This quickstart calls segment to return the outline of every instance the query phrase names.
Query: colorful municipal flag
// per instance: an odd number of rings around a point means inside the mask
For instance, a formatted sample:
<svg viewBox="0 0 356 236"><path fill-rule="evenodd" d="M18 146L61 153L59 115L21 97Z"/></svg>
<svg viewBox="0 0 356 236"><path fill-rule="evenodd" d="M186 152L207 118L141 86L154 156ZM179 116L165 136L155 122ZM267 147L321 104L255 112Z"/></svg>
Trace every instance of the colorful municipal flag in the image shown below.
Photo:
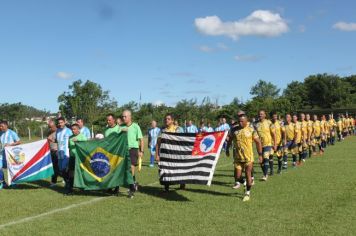
<svg viewBox="0 0 356 236"><path fill-rule="evenodd" d="M187 183L192 184L201 184L210 186L223 144L226 138L228 131L223 132L203 133L196 134L182 133L163 133L161 138L160 155L159 170L160 168L160 180L161 184L183 184Z"/></svg>
<svg viewBox="0 0 356 236"><path fill-rule="evenodd" d="M50 151L49 144L47 140L42 140L36 142L15 146L5 147L5 152L7 164L7 169L8 173L7 178L8 185L34 181L38 180L45 179L53 175L53 169Z"/></svg>
<svg viewBox="0 0 356 236"><path fill-rule="evenodd" d="M121 134L114 133L103 139L83 142L76 142L75 178L73 186L87 190L93 190L108 189L120 186L128 186L129 184L133 184L133 179L130 171L131 163L128 154L128 141L126 132L119 133Z"/></svg>

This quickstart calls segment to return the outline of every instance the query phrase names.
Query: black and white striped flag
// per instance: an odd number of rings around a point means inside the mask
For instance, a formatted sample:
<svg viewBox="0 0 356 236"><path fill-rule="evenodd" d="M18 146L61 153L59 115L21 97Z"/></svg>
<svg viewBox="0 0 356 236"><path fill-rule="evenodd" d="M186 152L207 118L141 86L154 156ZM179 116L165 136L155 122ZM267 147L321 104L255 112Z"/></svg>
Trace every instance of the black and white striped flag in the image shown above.
<svg viewBox="0 0 356 236"><path fill-rule="evenodd" d="M206 133L195 134L185 133L163 133L161 139L159 168L160 168L160 180L161 184L196 184L211 185L213 176L219 157L222 148L227 135L227 131L222 132Z"/></svg>

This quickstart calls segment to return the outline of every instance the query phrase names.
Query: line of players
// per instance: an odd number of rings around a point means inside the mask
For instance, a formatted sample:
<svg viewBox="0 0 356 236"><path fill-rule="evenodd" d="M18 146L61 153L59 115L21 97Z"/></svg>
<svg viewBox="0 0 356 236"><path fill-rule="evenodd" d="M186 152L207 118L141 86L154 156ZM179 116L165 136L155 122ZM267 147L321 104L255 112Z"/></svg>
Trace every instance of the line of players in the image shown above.
<svg viewBox="0 0 356 236"><path fill-rule="evenodd" d="M261 181L267 181L268 177L274 174L274 158L276 155L278 162L278 168L277 173L281 174L283 169L288 169L288 156L291 155L292 159L292 165L294 168L304 163L308 157L317 156L317 148L319 156L324 154L327 145L334 145L336 140L342 141L347 136L352 135L356 135L355 121L352 117L341 115L335 120L332 115L322 115L320 121L318 115L313 115L313 120L309 114L302 113L297 115L286 114L285 119L281 119L276 112L270 113L271 120L267 119L267 115L265 110L260 110L258 114L258 120L250 123L246 114L242 110L238 114L238 122L233 124L228 137L227 156L229 156L229 147L233 148L235 185L232 187L237 190L243 184L247 187L243 201L248 201L250 198L250 192L251 188L254 183L253 170L254 159L253 148L253 142L255 142L258 155L258 160L262 170L263 175ZM245 172L245 178L242 177L242 172Z"/></svg>

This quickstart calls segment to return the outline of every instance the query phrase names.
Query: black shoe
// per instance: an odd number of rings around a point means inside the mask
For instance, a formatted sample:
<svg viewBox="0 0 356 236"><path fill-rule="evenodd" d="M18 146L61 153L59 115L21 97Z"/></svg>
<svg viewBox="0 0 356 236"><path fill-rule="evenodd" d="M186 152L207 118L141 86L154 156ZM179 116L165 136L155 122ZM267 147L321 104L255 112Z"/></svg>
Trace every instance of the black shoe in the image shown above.
<svg viewBox="0 0 356 236"><path fill-rule="evenodd" d="M184 184L180 184L180 190L185 190L186 189L186 185Z"/></svg>
<svg viewBox="0 0 356 236"><path fill-rule="evenodd" d="M129 190L128 193L128 197L129 199L133 199L134 197L134 191Z"/></svg>
<svg viewBox="0 0 356 236"><path fill-rule="evenodd" d="M277 174L281 174L281 169L278 169Z"/></svg>
<svg viewBox="0 0 356 236"><path fill-rule="evenodd" d="M112 189L111 195L116 196L120 195L119 194L119 187L116 187L116 189L115 187L113 191Z"/></svg>
<svg viewBox="0 0 356 236"><path fill-rule="evenodd" d="M68 190L63 194L66 196L73 196L73 190Z"/></svg>

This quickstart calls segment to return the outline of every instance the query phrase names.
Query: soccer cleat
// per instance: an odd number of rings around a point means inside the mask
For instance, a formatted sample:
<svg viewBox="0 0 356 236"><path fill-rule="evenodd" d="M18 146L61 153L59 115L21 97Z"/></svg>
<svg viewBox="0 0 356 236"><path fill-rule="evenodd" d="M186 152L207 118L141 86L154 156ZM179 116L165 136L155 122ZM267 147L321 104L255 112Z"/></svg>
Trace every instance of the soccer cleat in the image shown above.
<svg viewBox="0 0 356 236"><path fill-rule="evenodd" d="M287 169L288 165L288 163L286 162L284 162L282 167L283 169Z"/></svg>
<svg viewBox="0 0 356 236"><path fill-rule="evenodd" d="M129 199L133 199L134 197L134 192L129 190L128 193L128 197Z"/></svg>
<svg viewBox="0 0 356 236"><path fill-rule="evenodd" d="M250 200L250 195L248 195L246 194L243 199L243 200L241 201L246 202Z"/></svg>
<svg viewBox="0 0 356 236"><path fill-rule="evenodd" d="M154 167L154 164L150 164L149 167L152 168Z"/></svg>
<svg viewBox="0 0 356 236"><path fill-rule="evenodd" d="M296 168L297 164L296 162L293 162L292 166L295 168Z"/></svg>
<svg viewBox="0 0 356 236"><path fill-rule="evenodd" d="M278 175L281 174L281 169L278 169L277 173Z"/></svg>
<svg viewBox="0 0 356 236"><path fill-rule="evenodd" d="M274 175L274 171L270 171L270 174L268 175L273 176Z"/></svg>
<svg viewBox="0 0 356 236"><path fill-rule="evenodd" d="M261 179L261 181L267 181L268 177L269 176L263 176Z"/></svg>
<svg viewBox="0 0 356 236"><path fill-rule="evenodd" d="M234 186L231 188L235 189L239 189L241 186L242 185L238 182L236 182Z"/></svg>

